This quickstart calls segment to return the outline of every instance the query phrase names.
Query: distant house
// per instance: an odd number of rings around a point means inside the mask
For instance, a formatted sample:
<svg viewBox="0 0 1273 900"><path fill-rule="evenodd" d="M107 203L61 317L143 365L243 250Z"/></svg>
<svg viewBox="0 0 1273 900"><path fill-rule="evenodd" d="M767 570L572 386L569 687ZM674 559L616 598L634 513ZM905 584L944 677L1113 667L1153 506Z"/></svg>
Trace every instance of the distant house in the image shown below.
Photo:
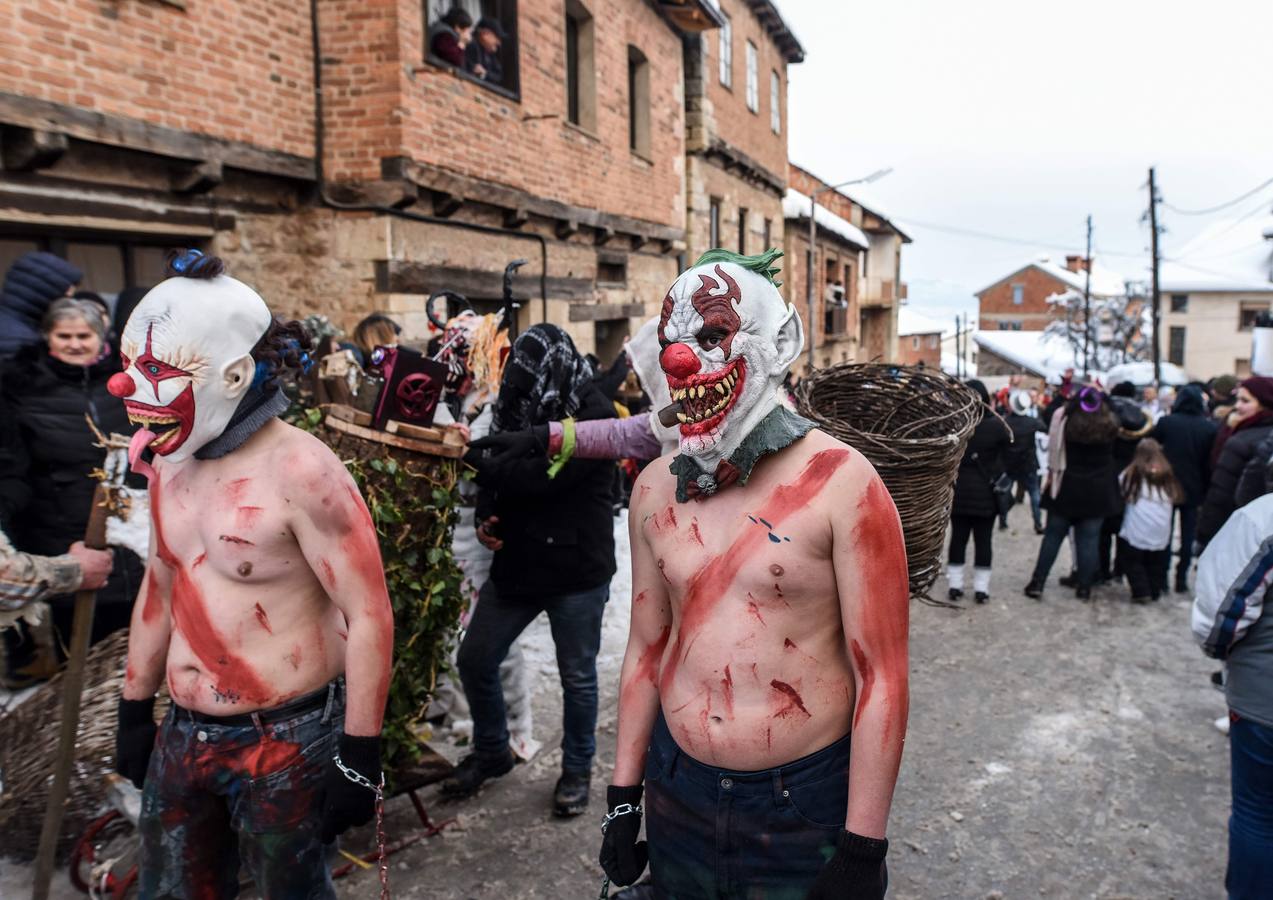
<svg viewBox="0 0 1273 900"><path fill-rule="evenodd" d="M1163 358L1184 368L1195 377L1203 379L1228 372L1243 376L1250 373L1251 327L1257 314L1273 306L1273 214L1259 219L1217 221L1176 252L1169 252L1170 261L1164 261L1160 268L1161 323L1160 332Z"/></svg>
<svg viewBox="0 0 1273 900"><path fill-rule="evenodd" d="M922 365L936 369L941 368L942 358L942 333L947 330L946 326L904 306L898 309L898 338L897 361L906 365Z"/></svg>
<svg viewBox="0 0 1273 900"><path fill-rule="evenodd" d="M1063 265L1046 258L1029 262L996 281L976 294L980 302L980 331L1042 331L1054 317L1047 301L1050 297L1072 290L1083 291L1086 277L1085 262L1083 256L1069 255ZM1091 295L1097 298L1116 296L1126 292L1126 285L1122 276L1092 262Z"/></svg>

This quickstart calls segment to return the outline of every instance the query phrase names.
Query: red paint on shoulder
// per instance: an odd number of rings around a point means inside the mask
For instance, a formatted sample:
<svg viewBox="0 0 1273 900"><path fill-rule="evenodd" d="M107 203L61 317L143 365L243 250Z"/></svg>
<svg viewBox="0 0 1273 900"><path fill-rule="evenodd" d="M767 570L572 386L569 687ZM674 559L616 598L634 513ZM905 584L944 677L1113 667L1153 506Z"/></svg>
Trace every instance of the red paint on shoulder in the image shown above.
<svg viewBox="0 0 1273 900"><path fill-rule="evenodd" d="M757 619L762 625L768 627L764 619L761 615L757 604L753 601L748 601L746 606L748 613Z"/></svg>
<svg viewBox="0 0 1273 900"><path fill-rule="evenodd" d="M724 669L724 677L721 681L722 694L725 710L728 717L732 720L734 717L734 700L733 683L729 665L727 664Z"/></svg>
<svg viewBox="0 0 1273 900"><path fill-rule="evenodd" d="M255 506L239 506L236 510L236 527L246 530L250 529L256 525L264 511L263 507Z"/></svg>
<svg viewBox="0 0 1273 900"><path fill-rule="evenodd" d="M692 518L690 528L690 536L693 541L697 542L700 546L704 544L696 518Z"/></svg>
<svg viewBox="0 0 1273 900"><path fill-rule="evenodd" d="M851 651L860 677L858 705L854 718L854 728L856 728L861 715L870 697L875 678L874 672L860 645L856 640L851 640Z"/></svg>
<svg viewBox="0 0 1273 900"><path fill-rule="evenodd" d="M268 633L273 634L267 613L258 602L254 607L254 614L259 623Z"/></svg>
<svg viewBox="0 0 1273 900"><path fill-rule="evenodd" d="M794 715L797 711L807 718L812 717L804 705L801 697L797 690L787 683L777 680L772 680L770 686L779 696L779 704L773 715L774 718L786 718Z"/></svg>
<svg viewBox="0 0 1273 900"><path fill-rule="evenodd" d="M743 563L768 542L768 531L749 527L722 553L715 557L697 573L687 586L682 605L682 619L674 651L664 669L663 677L666 682L673 677L679 662L682 642L694 636L704 626L719 603L725 599ZM760 506L757 516L764 518L775 528L792 515L802 510L826 485L834 474L851 456L849 449L828 449L814 454L794 481L776 487Z"/></svg>

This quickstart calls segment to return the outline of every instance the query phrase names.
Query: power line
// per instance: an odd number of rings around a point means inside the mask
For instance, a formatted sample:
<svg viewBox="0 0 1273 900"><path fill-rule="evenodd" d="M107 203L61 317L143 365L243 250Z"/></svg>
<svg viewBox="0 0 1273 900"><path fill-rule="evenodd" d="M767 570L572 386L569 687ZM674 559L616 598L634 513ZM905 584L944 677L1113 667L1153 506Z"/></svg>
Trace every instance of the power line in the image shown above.
<svg viewBox="0 0 1273 900"><path fill-rule="evenodd" d="M1162 206L1180 215L1193 216L1209 215L1221 211L1237 204L1273 185L1273 178L1270 178L1255 188L1231 200L1213 207L1197 210L1189 210L1180 208L1161 200Z"/></svg>
<svg viewBox="0 0 1273 900"><path fill-rule="evenodd" d="M1081 249L1070 245L1064 245L1046 241L1035 241L1023 238L1000 235L977 230L919 220L900 215L894 215L893 219L903 224L973 238L1017 245L1040 249L1045 249L1076 254ZM1146 255L1143 251L1138 253L1103 250L1103 255L1142 259Z"/></svg>

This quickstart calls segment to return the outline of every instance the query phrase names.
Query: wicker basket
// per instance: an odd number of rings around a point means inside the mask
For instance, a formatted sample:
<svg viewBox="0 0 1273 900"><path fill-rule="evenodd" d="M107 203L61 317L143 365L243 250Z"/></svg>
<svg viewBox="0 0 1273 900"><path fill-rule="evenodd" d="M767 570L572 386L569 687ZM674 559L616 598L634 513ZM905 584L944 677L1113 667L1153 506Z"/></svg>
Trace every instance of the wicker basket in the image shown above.
<svg viewBox="0 0 1273 900"><path fill-rule="evenodd" d="M34 859L58 748L63 690L61 673L39 687L29 698L0 718L0 855L25 860ZM105 797L105 775L112 771L118 702L125 674L128 631L116 632L90 649L86 664L78 738L65 815L58 844L58 859L64 859L87 824L101 812ZM157 719L167 710L167 696L164 692L156 705Z"/></svg>
<svg viewBox="0 0 1273 900"><path fill-rule="evenodd" d="M816 422L820 428L857 449L873 464L896 503L905 535L911 595L924 597L940 571L955 478L966 444L985 407L976 394L953 377L935 369L884 364L843 364L816 371L801 382L798 398L800 413Z"/></svg>

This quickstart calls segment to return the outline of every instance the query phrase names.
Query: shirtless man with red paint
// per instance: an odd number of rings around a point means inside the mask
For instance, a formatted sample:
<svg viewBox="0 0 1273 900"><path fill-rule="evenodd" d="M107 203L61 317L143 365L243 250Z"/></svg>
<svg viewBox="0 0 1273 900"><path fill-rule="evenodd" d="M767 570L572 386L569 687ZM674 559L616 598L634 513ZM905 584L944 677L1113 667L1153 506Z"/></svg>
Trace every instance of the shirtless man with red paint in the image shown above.
<svg viewBox="0 0 1273 900"><path fill-rule="evenodd" d="M219 260L190 251L172 261L177 275L161 283L138 304L123 333L124 369L108 385L142 429L134 436L129 457L150 479L152 534L145 584L134 608L117 738L117 768L143 789L140 896L153 897L235 897L240 863L245 864L263 897L335 897L322 846L349 826L370 820L380 779L379 736L391 669L393 622L374 526L355 485L338 458L319 441L275 418L288 404L274 380L281 368L301 363L306 342L298 326L276 321L253 289L222 274ZM174 703L155 736L154 695L164 678ZM147 445L156 453L153 471L138 456Z"/></svg>
<svg viewBox="0 0 1273 900"><path fill-rule="evenodd" d="M656 894L665 898L878 898L886 891L886 826L906 728L908 589L905 547L895 507L869 461L780 405L779 386L803 344L801 323L773 284L775 251L753 258L712 250L674 283L665 300L660 325L661 358L680 431L680 454L650 464L636 482L630 512L634 596L630 637L621 679L617 756L600 859L612 881L630 884L645 869L647 845L637 843L644 783L649 862Z"/></svg>

